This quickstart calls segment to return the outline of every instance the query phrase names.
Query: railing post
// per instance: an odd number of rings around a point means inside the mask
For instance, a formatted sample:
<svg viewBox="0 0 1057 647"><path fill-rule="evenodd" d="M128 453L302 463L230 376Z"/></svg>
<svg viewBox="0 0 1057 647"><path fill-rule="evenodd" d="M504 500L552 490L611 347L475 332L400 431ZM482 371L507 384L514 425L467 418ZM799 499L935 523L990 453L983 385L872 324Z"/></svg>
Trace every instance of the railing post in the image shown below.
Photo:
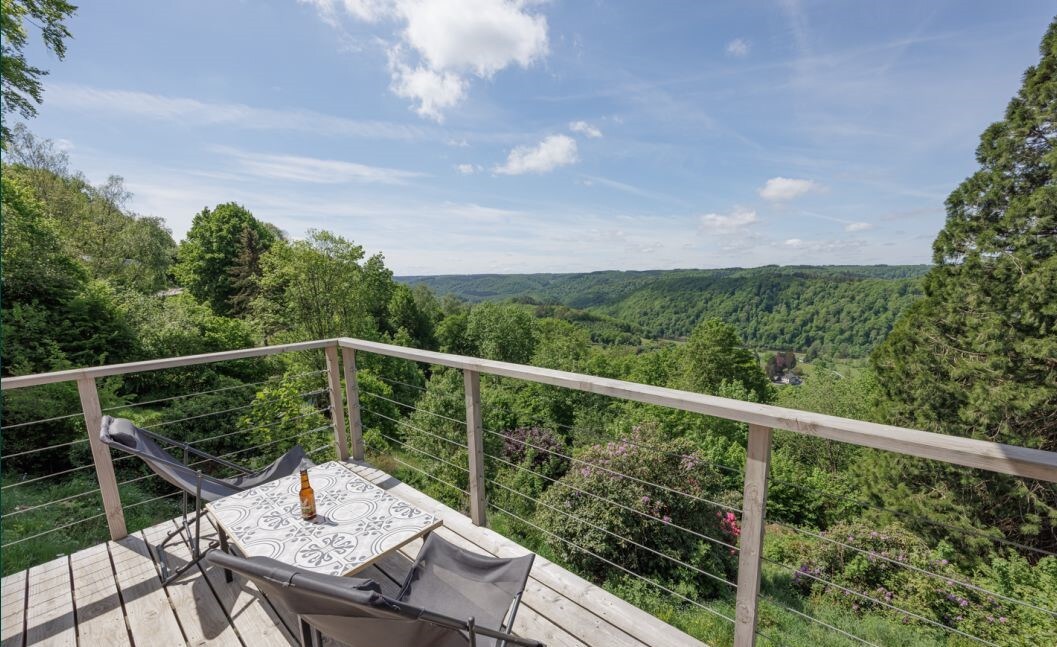
<svg viewBox="0 0 1057 647"><path fill-rule="evenodd" d="M345 381L347 410L351 439L352 459L357 460L363 460L365 456L360 404L355 356L355 350L350 348L342 348L342 363Z"/></svg>
<svg viewBox="0 0 1057 647"><path fill-rule="evenodd" d="M100 435L102 420L102 413L95 378L83 376L76 379L95 469L111 539L118 540L127 536L127 530L111 455L108 447L101 442Z"/></svg>
<svg viewBox="0 0 1057 647"><path fill-rule="evenodd" d="M483 425L480 392L480 379L479 372L467 369L463 371L464 381L469 468L470 517L475 525L482 526L487 524L486 513L487 509L484 476Z"/></svg>
<svg viewBox="0 0 1057 647"><path fill-rule="evenodd" d="M330 401L330 411L339 460L345 461L349 458L345 424L344 409L341 388L341 377L338 356L337 344L325 347L325 351Z"/></svg>
<svg viewBox="0 0 1057 647"><path fill-rule="evenodd" d="M773 430L767 427L750 424L745 468L743 508L739 549L738 585L736 601L734 647L751 647L755 646L762 550L764 537L769 465Z"/></svg>

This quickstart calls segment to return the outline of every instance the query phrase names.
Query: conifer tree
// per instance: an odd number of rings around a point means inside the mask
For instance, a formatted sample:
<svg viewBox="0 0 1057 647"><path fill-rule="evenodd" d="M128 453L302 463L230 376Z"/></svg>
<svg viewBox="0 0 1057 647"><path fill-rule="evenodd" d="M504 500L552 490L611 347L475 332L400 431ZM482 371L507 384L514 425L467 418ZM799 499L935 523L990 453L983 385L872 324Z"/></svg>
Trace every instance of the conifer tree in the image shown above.
<svg viewBox="0 0 1057 647"><path fill-rule="evenodd" d="M1004 118L984 130L976 155L980 168L952 192L946 202L947 221L934 243L933 266L924 281L925 297L906 313L873 358L892 416L900 423L944 433L1057 451L1057 148L1057 21L1053 22L1042 40L1040 62L1026 71L1019 93L1009 102ZM901 484L884 498L893 505L914 507L919 512L971 521L983 527L996 526L1021 540L1057 547L1057 489L1051 484L1030 483L903 459L880 459L869 482Z"/></svg>

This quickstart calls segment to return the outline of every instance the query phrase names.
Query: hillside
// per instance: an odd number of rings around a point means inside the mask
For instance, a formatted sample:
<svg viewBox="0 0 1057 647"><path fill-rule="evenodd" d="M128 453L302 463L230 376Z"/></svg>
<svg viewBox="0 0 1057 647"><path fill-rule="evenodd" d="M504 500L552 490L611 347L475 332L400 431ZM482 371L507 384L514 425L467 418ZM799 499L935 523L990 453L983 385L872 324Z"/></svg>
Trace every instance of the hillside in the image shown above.
<svg viewBox="0 0 1057 647"><path fill-rule="evenodd" d="M716 317L735 325L750 345L767 348L792 348L812 355L861 357L883 339L904 309L920 295L920 279L929 266L879 266L771 266L747 269L623 271L558 274L408 276L397 279L410 285L423 284L438 294L452 294L470 301L518 299L560 304L614 317L640 328L656 337L683 337L702 319Z"/></svg>

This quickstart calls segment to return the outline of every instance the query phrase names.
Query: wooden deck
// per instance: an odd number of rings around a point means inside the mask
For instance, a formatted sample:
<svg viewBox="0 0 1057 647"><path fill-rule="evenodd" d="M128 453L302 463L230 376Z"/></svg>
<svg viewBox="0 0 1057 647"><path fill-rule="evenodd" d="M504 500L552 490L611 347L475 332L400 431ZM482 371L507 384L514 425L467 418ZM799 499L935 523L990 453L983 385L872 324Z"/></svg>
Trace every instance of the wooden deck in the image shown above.
<svg viewBox="0 0 1057 647"><path fill-rule="evenodd" d="M158 569L145 544L158 542L175 524L172 520L117 541L101 544L9 576L0 581L0 647L36 645L103 646L150 646L215 645L253 647L288 647L297 645L296 620L237 575L233 583L225 583L222 573L205 563L171 586L161 587ZM557 647L694 647L702 643L552 563L537 556L515 625L515 632ZM474 526L467 517L364 463L355 463L351 468L381 487L443 519L442 536L472 551L508 557L526 553L525 549L490 530ZM386 593L395 593L421 544L420 540L404 547L399 553L360 574L378 580ZM180 544L169 554L174 567L190 556L188 545Z"/></svg>

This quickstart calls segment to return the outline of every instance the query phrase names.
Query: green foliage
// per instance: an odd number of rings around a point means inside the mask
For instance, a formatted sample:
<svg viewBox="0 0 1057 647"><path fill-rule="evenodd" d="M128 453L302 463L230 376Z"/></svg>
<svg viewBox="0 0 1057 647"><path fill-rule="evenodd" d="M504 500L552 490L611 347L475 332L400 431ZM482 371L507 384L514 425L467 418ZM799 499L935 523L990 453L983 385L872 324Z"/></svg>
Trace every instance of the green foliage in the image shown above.
<svg viewBox="0 0 1057 647"><path fill-rule="evenodd" d="M251 408L238 419L237 428L248 430L234 441L241 448L262 447L251 454L241 454L242 460L251 459L259 465L266 464L299 443L307 452L323 447L328 448L313 455L313 460L320 462L335 459L334 438L330 422L329 412L321 412L329 403L329 395L322 391L319 375L298 378L288 377L265 386L256 393Z"/></svg>
<svg viewBox="0 0 1057 647"><path fill-rule="evenodd" d="M390 271L385 268L379 255L364 261L363 248L329 232L311 230L305 239L274 246L261 257L260 292L252 307L253 315L263 326L266 339L277 341L295 341L349 336L375 340L383 328L393 288Z"/></svg>
<svg viewBox="0 0 1057 647"><path fill-rule="evenodd" d="M97 494L80 495L98 488L98 483L89 471L69 476L60 481L45 481L5 490L2 500L2 513L5 517L16 511L25 510L1 521L4 544L26 539L4 549L2 564L3 576L109 540L109 531L103 513L101 497ZM127 529L132 533L178 515L175 497L151 501L157 494L142 482L120 486ZM5 474L3 486L14 484L10 474ZM70 527L41 534L66 524L78 522ZM46 504L68 497L76 497L60 503ZM170 486L164 493L173 491Z"/></svg>
<svg viewBox="0 0 1057 647"><path fill-rule="evenodd" d="M209 307L198 302L189 294L162 297L125 293L122 297L121 309L135 331L142 359L150 359L192 354L201 354L255 346L256 337L254 329L246 322L216 315ZM128 390L144 400L179 395L216 388L218 376L226 376L247 382L259 381L268 371L267 363L259 360L242 360L230 362L175 368L129 375L126 380Z"/></svg>
<svg viewBox="0 0 1057 647"><path fill-rule="evenodd" d="M405 331L409 338L410 346L422 349L430 350L436 348L433 331L435 323L434 317L439 316L439 311L430 311L428 301L423 303L424 297L418 296L407 286L400 284L393 286L392 295L389 302L386 320L392 332Z"/></svg>
<svg viewBox="0 0 1057 647"><path fill-rule="evenodd" d="M69 170L67 153L56 149L52 141L36 139L22 124L14 127L13 138L8 147L3 173L23 184L42 205L68 255L84 267L92 278L108 281L116 287L151 293L169 286L168 273L176 248L170 232L160 218L138 216L126 207L130 196L119 176L110 176L105 184L93 187L82 174Z"/></svg>
<svg viewBox="0 0 1057 647"><path fill-rule="evenodd" d="M43 205L35 199L22 181L5 173L2 179L2 272L4 294L2 314L4 333L2 357L4 373L8 375L124 361L135 354L135 343L131 329L114 302L114 295L105 284L88 281L86 271L65 251L53 220L44 214Z"/></svg>
<svg viewBox="0 0 1057 647"><path fill-rule="evenodd" d="M932 549L921 538L898 523L879 528L872 523L854 522L837 524L822 539L776 530L765 546L765 555L772 560L798 566L790 581L793 588L833 605L845 607L857 613L873 612L902 622L929 626L928 620L984 639L1011 645L1031 645L1052 644L1057 638L1057 623L1049 614L981 591L991 591L1044 608L1054 608L1057 559L1048 556L1033 567L1020 556L995 557L965 586L967 579L950 560L954 551L948 544Z"/></svg>
<svg viewBox="0 0 1057 647"><path fill-rule="evenodd" d="M213 209L205 208L193 218L192 225L178 251L178 261L172 270L177 279L195 298L208 304L217 314L224 315L231 313L233 297L241 306L246 286L236 280L247 264L243 244L253 244L255 254L269 248L276 242L276 236L272 229L258 220L245 208L235 203L223 203ZM248 228L253 234L243 234Z"/></svg>
<svg viewBox="0 0 1057 647"><path fill-rule="evenodd" d="M752 347L790 348L816 356L864 356L884 338L897 318L920 294L919 279L928 266L893 266L767 267L748 269L694 270L660 270L640 272L605 271L582 274L483 275L417 277L403 277L408 284L429 286L439 294L453 293L470 301L517 299L531 303L559 304L588 311L592 314L613 317L618 324L588 324L597 343L633 343L626 335L674 337L686 336L702 321L714 317L734 325ZM558 311L543 315L564 318Z"/></svg>
<svg viewBox="0 0 1057 647"><path fill-rule="evenodd" d="M515 306L484 303L471 308L466 325L466 336L469 345L475 349L477 355L490 359L519 363L528 363L532 356L536 341L535 321L532 316L523 309Z"/></svg>
<svg viewBox="0 0 1057 647"><path fill-rule="evenodd" d="M46 75L47 71L30 65L22 52L27 42L26 21L41 30L41 36L46 48L61 60L65 57L66 49L65 39L72 37L64 22L73 15L77 7L63 0L3 0L0 10L0 32L3 42L0 51L0 103L6 121L17 111L24 119L36 116L36 105L42 102L43 89L41 78ZM5 150L12 135L5 122L0 139Z"/></svg>
<svg viewBox="0 0 1057 647"><path fill-rule="evenodd" d="M229 301L231 312L234 316L242 316L247 314L250 306L259 292L259 278L262 273L260 262L261 255L268 249L268 242L262 238L258 230L254 227L244 226L241 232L238 247L238 254L233 265L228 270L232 292Z"/></svg>
<svg viewBox="0 0 1057 647"><path fill-rule="evenodd" d="M934 265L924 280L925 298L908 311L873 358L893 421L938 432L1057 451L1057 291L1057 114L1057 23L1053 22L1042 40L1040 63L1026 71L1021 89L1008 105L1004 119L991 125L982 135L976 155L981 168L962 183L947 199L947 222L934 243ZM1055 549L1057 540L1057 485L1020 482L952 468L931 466L911 458L881 457L869 476L882 482L896 480L903 487L876 495L898 511L919 508L937 521L1000 528L1015 539ZM1009 520L1008 510L1017 510L1023 522Z"/></svg>
<svg viewBox="0 0 1057 647"><path fill-rule="evenodd" d="M739 384L754 395L757 402L769 402L773 395L766 378L752 352L744 348L743 343L734 327L715 319L711 319L703 322L695 328L681 354L682 373L679 383L684 389L706 393L715 394L723 383Z"/></svg>
<svg viewBox="0 0 1057 647"><path fill-rule="evenodd" d="M59 306L79 290L87 278L83 268L65 252L54 222L44 214L43 205L35 198L27 185L17 177L4 173L0 179L2 183L2 217L3 227L2 246L4 303L5 307L10 303L35 303L47 307Z"/></svg>
<svg viewBox="0 0 1057 647"><path fill-rule="evenodd" d="M570 545L577 545L634 572L658 578L692 592L694 597L718 594L722 586L671 560L669 556L723 577L733 573L734 561L731 551L673 527L673 523L711 537L733 542L736 535L721 523L724 511L703 499L713 499L721 490L722 480L687 440L666 440L652 430L639 428L617 441L595 445L576 452L577 463L539 499L536 519L540 526L561 539L547 538L550 550L581 573L602 581L612 572L612 567ZM621 508L596 497L622 503ZM652 551L639 548L635 544L650 546Z"/></svg>

